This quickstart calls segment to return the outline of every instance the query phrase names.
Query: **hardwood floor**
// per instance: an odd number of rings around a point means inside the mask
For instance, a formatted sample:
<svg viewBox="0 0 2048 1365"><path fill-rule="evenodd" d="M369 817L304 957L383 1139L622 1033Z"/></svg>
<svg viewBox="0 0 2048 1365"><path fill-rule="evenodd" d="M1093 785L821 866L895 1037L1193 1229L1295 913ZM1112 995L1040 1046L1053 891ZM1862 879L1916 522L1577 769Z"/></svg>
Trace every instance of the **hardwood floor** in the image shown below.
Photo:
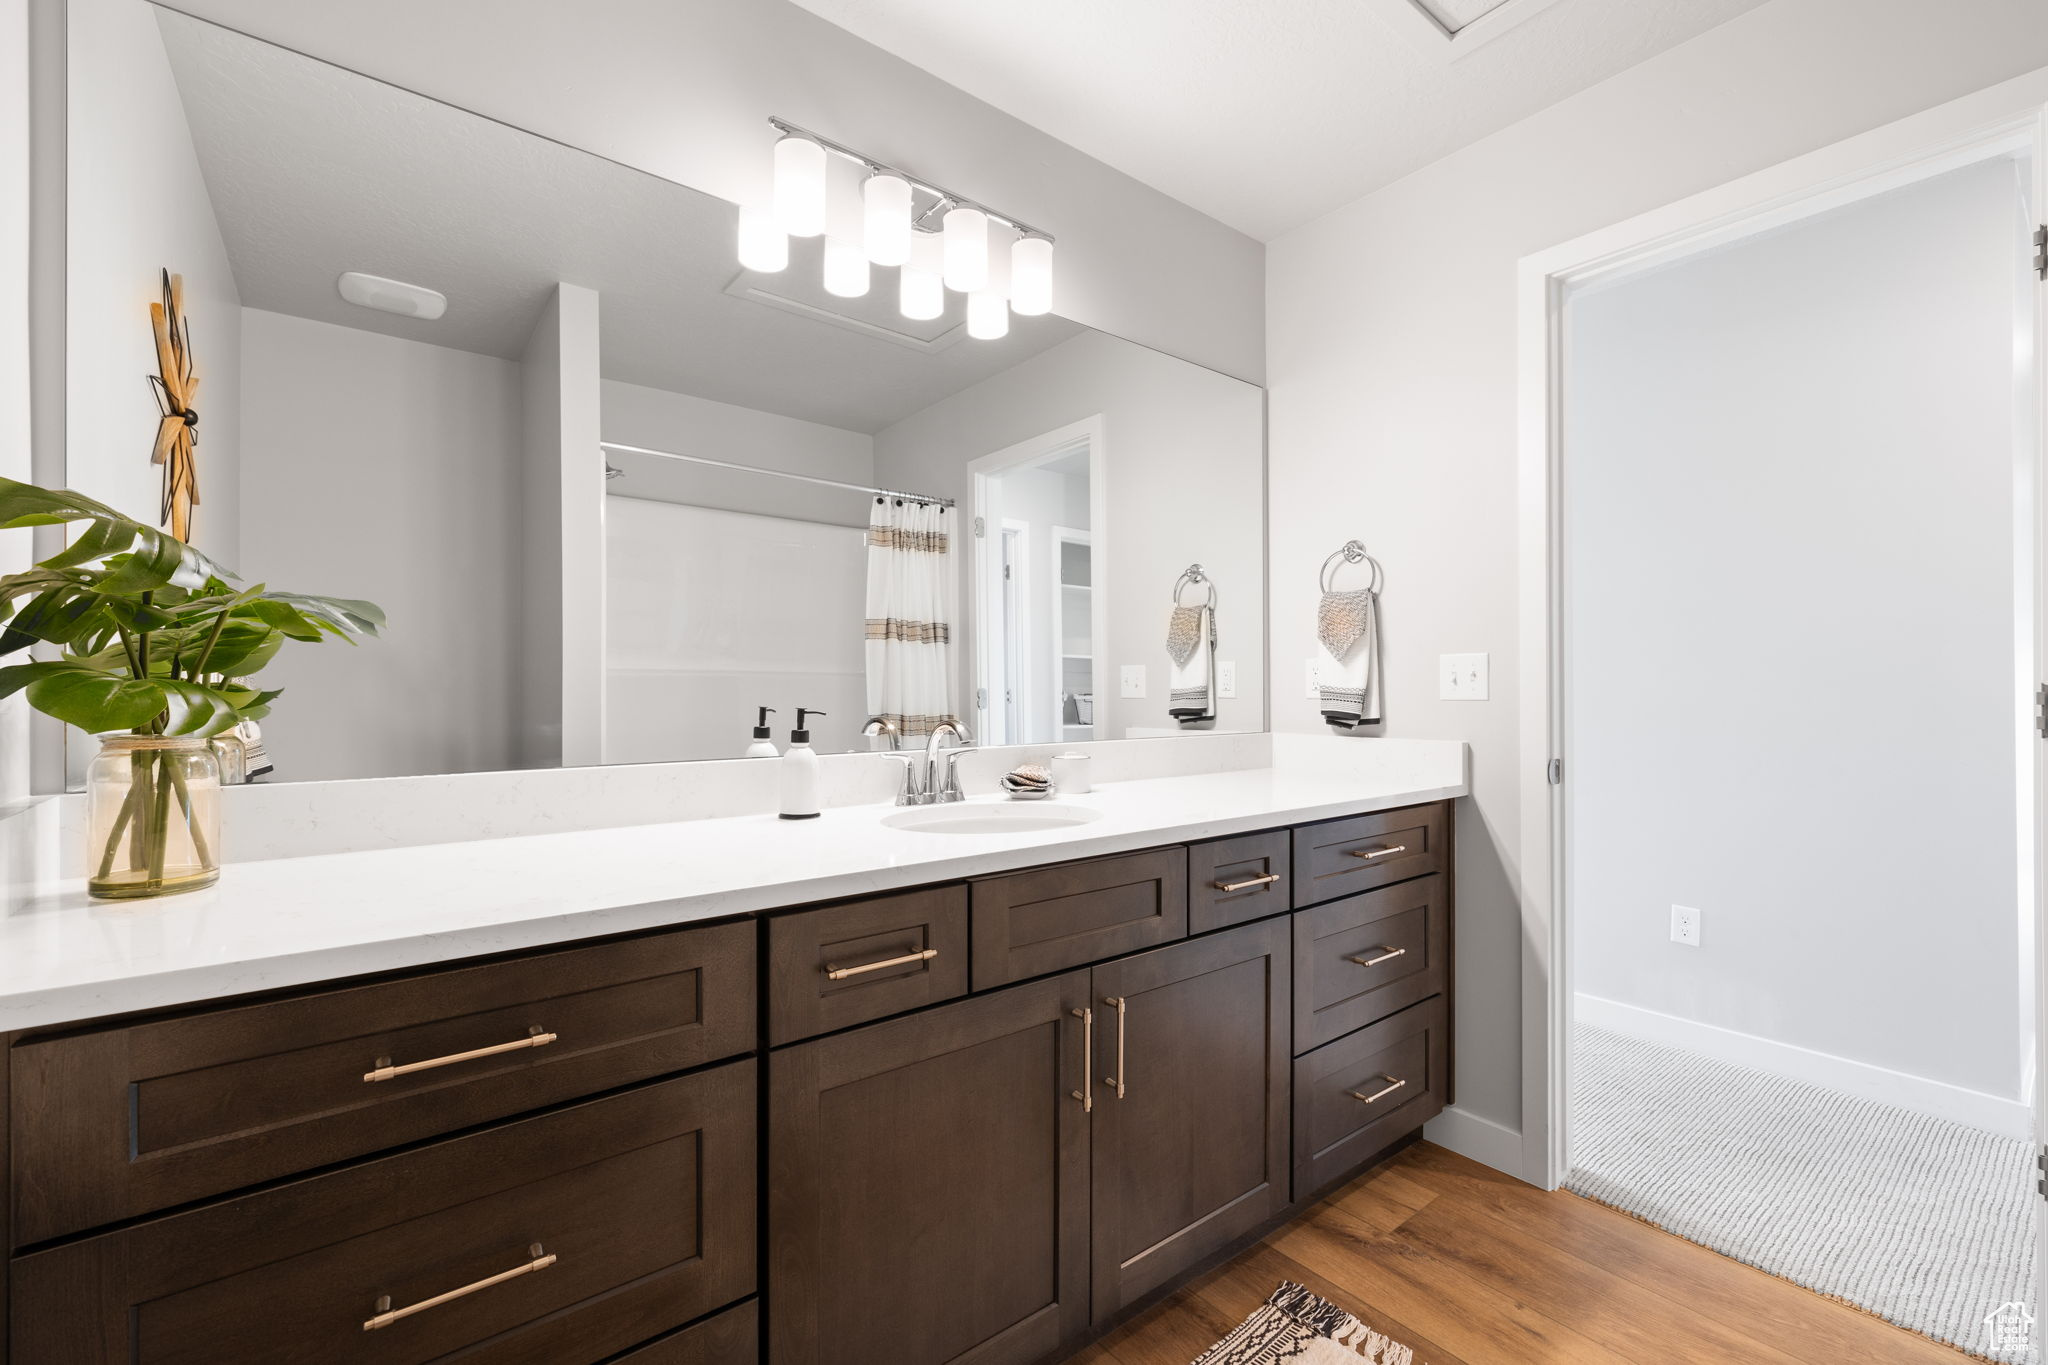
<svg viewBox="0 0 2048 1365"><path fill-rule="evenodd" d="M1415 1349L1417 1365L1622 1365L1791 1365L1795 1363L1900 1362L1904 1365L1960 1365L1970 1357L1566 1192L1546 1193L1431 1144L1419 1143L1322 1201L1250 1249L1072 1358L1067 1365L1186 1365L1255 1308L1283 1278L1301 1283Z"/></svg>

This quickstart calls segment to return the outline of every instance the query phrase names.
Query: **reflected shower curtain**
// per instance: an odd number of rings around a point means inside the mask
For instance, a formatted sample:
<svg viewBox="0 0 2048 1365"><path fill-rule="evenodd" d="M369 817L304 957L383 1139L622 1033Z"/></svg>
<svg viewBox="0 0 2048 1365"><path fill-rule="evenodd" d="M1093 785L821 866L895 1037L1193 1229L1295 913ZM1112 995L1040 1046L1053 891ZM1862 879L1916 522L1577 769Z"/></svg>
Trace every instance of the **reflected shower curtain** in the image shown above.
<svg viewBox="0 0 2048 1365"><path fill-rule="evenodd" d="M956 577L951 556L951 531L957 518L952 509L925 502L878 497L872 509L867 552L866 683L869 715L887 720L904 739L924 737L941 721L956 721L951 692L953 684L951 640Z"/></svg>

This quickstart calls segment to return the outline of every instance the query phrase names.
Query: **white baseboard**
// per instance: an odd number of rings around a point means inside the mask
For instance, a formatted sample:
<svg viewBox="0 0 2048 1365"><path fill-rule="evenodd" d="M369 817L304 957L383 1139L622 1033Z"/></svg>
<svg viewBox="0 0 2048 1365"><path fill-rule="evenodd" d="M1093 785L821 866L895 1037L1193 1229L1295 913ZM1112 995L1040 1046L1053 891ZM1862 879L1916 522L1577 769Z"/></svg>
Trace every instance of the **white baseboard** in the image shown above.
<svg viewBox="0 0 2048 1365"><path fill-rule="evenodd" d="M1509 1175L1522 1178L1522 1135L1516 1130L1453 1105L1425 1125L1424 1137L1433 1143Z"/></svg>
<svg viewBox="0 0 2048 1365"><path fill-rule="evenodd" d="M1870 1064L1583 993L1573 999L1576 1020L1636 1038L1843 1093L1928 1114L2009 1137L2026 1139L2032 1131L2031 1106L2019 1100L1980 1092Z"/></svg>

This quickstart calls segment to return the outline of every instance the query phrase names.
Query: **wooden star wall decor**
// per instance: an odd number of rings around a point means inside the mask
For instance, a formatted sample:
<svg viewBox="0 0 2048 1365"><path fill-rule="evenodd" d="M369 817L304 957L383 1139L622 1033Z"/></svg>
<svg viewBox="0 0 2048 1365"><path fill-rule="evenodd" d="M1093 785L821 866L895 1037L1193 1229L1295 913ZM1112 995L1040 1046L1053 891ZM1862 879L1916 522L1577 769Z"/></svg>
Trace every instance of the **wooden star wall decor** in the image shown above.
<svg viewBox="0 0 2048 1365"><path fill-rule="evenodd" d="M161 414L152 453L152 462L164 468L159 522L177 539L191 543L194 507L200 502L196 466L196 428L199 417L192 403L199 383L192 352L189 322L182 312L182 278L165 270L161 274L162 301L149 305L160 372L149 377Z"/></svg>

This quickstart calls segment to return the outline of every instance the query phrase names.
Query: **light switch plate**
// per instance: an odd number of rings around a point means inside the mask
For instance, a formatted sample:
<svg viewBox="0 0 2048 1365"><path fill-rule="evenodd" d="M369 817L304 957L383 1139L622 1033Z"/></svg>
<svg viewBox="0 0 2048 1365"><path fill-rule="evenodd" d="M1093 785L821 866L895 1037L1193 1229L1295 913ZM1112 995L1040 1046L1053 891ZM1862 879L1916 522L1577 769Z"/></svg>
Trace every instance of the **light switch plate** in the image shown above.
<svg viewBox="0 0 2048 1365"><path fill-rule="evenodd" d="M1147 694L1147 667L1141 664L1136 665L1126 664L1120 668L1120 694L1122 698L1144 698Z"/></svg>
<svg viewBox="0 0 2048 1365"><path fill-rule="evenodd" d="M1484 653L1440 654L1440 698L1450 700L1488 700L1488 655Z"/></svg>
<svg viewBox="0 0 2048 1365"><path fill-rule="evenodd" d="M1234 661L1218 661L1217 666L1217 691L1219 699L1234 699L1237 695L1237 675Z"/></svg>

